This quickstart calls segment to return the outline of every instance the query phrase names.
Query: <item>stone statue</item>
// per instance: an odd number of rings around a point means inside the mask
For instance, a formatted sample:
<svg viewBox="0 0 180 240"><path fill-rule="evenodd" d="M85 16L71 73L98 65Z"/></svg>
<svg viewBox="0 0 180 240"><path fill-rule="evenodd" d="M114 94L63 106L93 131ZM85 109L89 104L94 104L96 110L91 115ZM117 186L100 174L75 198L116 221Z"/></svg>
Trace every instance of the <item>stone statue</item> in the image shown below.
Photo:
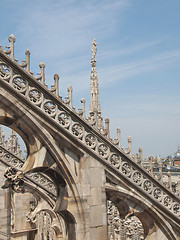
<svg viewBox="0 0 180 240"><path fill-rule="evenodd" d="M99 44L95 42L95 39L93 39L91 46L92 55L92 59L95 59L95 57L97 50L96 46Z"/></svg>

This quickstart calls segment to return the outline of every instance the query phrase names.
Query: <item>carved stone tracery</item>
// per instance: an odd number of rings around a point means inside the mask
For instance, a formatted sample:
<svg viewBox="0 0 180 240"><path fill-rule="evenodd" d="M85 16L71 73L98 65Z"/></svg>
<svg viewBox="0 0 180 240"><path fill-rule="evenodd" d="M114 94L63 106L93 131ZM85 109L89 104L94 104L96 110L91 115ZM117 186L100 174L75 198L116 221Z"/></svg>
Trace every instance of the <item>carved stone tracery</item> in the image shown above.
<svg viewBox="0 0 180 240"><path fill-rule="evenodd" d="M41 186L52 195L53 199L56 195L57 197L57 190L55 184L48 178L40 173L28 173L24 176L20 174L21 173L20 171L24 163L24 161L14 155L6 149L5 150L5 146L0 146L0 160L4 162L5 164L9 166L6 173L5 174L7 177L6 187L13 186L13 188L18 189L18 180L21 175L21 179L20 184L21 182L22 184L25 179L29 179L40 186ZM23 187L22 185L19 191L21 192L23 191ZM19 175L16 176L16 173L19 171Z"/></svg>
<svg viewBox="0 0 180 240"><path fill-rule="evenodd" d="M176 196L162 185L150 174L136 164L131 157L130 146L127 153L122 152L122 149L113 144L111 140L105 137L104 130L103 128L97 126L98 121L100 126L102 123L100 107L98 98L96 109L96 115L91 114L89 121L79 117L79 114L73 111L71 105L72 101L71 96L72 91L70 88L68 99L66 102L56 100L58 96L55 97L50 90L46 89L42 90L42 85L45 86L44 64L40 65L41 72L38 78L33 77L28 66L28 58L26 59L26 63L21 65L14 61L14 39L11 35L11 43L7 51L0 50L0 81L5 81L2 83L6 84L16 92L17 96L21 95L25 101L27 101L43 111L52 123L56 122L59 126L60 129L65 128L67 132L73 136L80 144L84 144L88 149L90 151L103 161L105 165L111 166L111 167L124 176L127 181L132 183L138 189L145 192L154 201L161 207L166 208L167 212L175 215L175 217L179 217L179 210L180 208L179 201ZM1 148L0 150L0 154L4 154L4 158L9 165L10 163L17 168L23 163L17 158L13 158L6 150ZM95 84L94 79L97 77L96 72L95 49L93 49L92 74L92 83ZM36 181L40 178L35 174L31 174L28 176ZM18 74L12 71L11 66L16 66ZM39 183L45 186L46 181L43 177ZM7 55L12 59L12 63L8 64L9 61ZM13 185L14 178L11 177ZM94 91L91 96L95 96ZM31 78L31 81L26 80ZM54 87L52 92L55 92Z"/></svg>
<svg viewBox="0 0 180 240"><path fill-rule="evenodd" d="M44 92L41 91L37 82L31 74L32 81L29 85L27 82L21 75L17 75L12 71L7 70L7 74L4 75L1 74L1 81L4 80L8 84L14 88L19 94L27 95L26 92L30 94L31 98L25 98L33 104L42 109L45 114L49 115L52 119L54 121L58 122L61 127L63 127L71 133L76 138L84 143L88 147L93 151L99 155L99 157L104 159L111 165L121 172L125 176L129 179L131 179L132 169L133 168L143 176L143 184L136 180L132 182L139 187L144 190L154 199L155 198L161 204L161 198L156 196L157 189L153 196L152 191L155 188L162 188L156 180L151 178L149 180L149 175L146 173L144 173L144 170L137 168L135 164L131 158L123 155L118 149L109 142L107 142L103 135L99 135L96 131L97 130L92 128L92 132L91 134L95 133L100 137L95 141L93 141L93 147L89 145L92 145L88 139L88 142L86 137L89 132L88 125L86 129L86 122L84 122L83 128L80 122L79 124L79 115L73 112L73 120L69 113L72 111L68 109L68 113L65 104L59 101L59 102L53 100L53 95L51 96L49 89L45 97L45 89ZM116 156L117 154L123 161L118 164L114 164L114 160L112 160L112 156ZM11 69L6 63L1 60L0 62L0 66L8 66L4 69ZM163 197L168 196L168 191L162 191ZM7 75L9 76L9 73L12 81L7 81ZM36 93L31 91L32 88L36 89ZM0 49L0 55L5 53ZM7 54L11 52L10 48ZM42 78L44 73L41 73ZM37 105L37 99L39 102ZM174 211L170 211L174 214ZM90 141L92 142L93 137ZM21 68L23 66L18 66ZM40 102L40 97L42 99ZM168 207L167 210L170 210Z"/></svg>
<svg viewBox="0 0 180 240"><path fill-rule="evenodd" d="M86 145L90 147L91 148L95 148L96 147L96 143L97 139L96 138L93 134L89 133L87 133L85 137L85 141Z"/></svg>
<svg viewBox="0 0 180 240"><path fill-rule="evenodd" d="M6 80L8 80L10 77L10 68L6 65L2 63L0 63L0 76L2 77Z"/></svg>
<svg viewBox="0 0 180 240"><path fill-rule="evenodd" d="M29 92L29 97L30 101L31 101L36 104L40 103L40 102L42 99L42 95L40 91L34 88L35 89L31 89Z"/></svg>
<svg viewBox="0 0 180 240"><path fill-rule="evenodd" d="M139 239L144 239L144 230L142 224L139 219L135 218L137 217L120 218L119 212L117 208L113 202L108 200L107 203L107 214L108 220L107 218L108 224L108 240L121 240L132 239L136 239L141 240Z"/></svg>

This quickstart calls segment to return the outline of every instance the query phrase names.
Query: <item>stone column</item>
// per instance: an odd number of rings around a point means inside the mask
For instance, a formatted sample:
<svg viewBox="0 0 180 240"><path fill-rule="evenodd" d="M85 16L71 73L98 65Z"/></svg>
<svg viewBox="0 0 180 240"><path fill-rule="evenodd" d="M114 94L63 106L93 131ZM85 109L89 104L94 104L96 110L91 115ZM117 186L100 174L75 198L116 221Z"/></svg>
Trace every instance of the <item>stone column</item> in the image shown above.
<svg viewBox="0 0 180 240"><path fill-rule="evenodd" d="M11 238L11 189L10 187L6 189L5 192L5 205L6 215L7 213L6 218L6 226L7 240L10 240Z"/></svg>
<svg viewBox="0 0 180 240"><path fill-rule="evenodd" d="M11 238L11 201L11 190L10 188L4 189L1 188L4 182L4 172L6 168L5 166L1 164L1 161L0 164L0 240L10 240Z"/></svg>
<svg viewBox="0 0 180 240"><path fill-rule="evenodd" d="M99 161L95 159L90 155L86 154L81 160L81 168L80 170L81 174L80 181L80 185L82 190L84 205L84 214L86 217L86 240L107 240L107 209L106 204L105 181L105 173L103 165ZM83 239L83 237L79 235L76 239Z"/></svg>
<svg viewBox="0 0 180 240"><path fill-rule="evenodd" d="M176 190L178 194L179 198L180 196L180 176L178 177L177 186L177 190Z"/></svg>
<svg viewBox="0 0 180 240"><path fill-rule="evenodd" d="M106 195L104 186L105 180L105 175L103 166L95 159L90 157L90 197L89 201L90 219L90 239L103 240L101 239L106 240L107 238L107 212Z"/></svg>

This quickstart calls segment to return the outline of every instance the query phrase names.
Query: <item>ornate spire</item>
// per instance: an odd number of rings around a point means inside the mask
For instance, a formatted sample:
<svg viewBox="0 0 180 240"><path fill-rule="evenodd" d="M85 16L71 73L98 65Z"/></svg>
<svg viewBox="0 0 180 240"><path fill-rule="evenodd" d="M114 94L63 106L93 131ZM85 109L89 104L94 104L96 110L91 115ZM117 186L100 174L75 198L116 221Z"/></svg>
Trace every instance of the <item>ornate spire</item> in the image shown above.
<svg viewBox="0 0 180 240"><path fill-rule="evenodd" d="M96 61L95 57L97 50L96 46L98 45L95 41L95 39L93 39L91 46L92 55L91 60L91 68L90 85L90 106L89 110L90 118L91 120L95 121L96 126L100 129L104 128L103 126L101 113L101 109L99 100L99 96L98 79L96 69Z"/></svg>

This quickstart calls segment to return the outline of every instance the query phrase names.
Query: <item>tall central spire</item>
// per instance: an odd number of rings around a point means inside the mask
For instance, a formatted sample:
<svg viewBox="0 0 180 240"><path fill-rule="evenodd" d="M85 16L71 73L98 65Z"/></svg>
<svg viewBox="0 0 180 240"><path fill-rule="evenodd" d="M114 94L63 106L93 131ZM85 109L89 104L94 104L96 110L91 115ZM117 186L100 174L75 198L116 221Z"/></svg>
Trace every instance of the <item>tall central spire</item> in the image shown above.
<svg viewBox="0 0 180 240"><path fill-rule="evenodd" d="M96 61L95 57L97 50L96 46L98 45L95 41L95 39L93 39L91 46L92 55L91 60L91 68L90 85L90 106L89 110L90 118L91 120L95 121L95 125L100 129L104 128L103 127L102 119L101 114L101 109L99 99L99 95L98 80L96 68Z"/></svg>

